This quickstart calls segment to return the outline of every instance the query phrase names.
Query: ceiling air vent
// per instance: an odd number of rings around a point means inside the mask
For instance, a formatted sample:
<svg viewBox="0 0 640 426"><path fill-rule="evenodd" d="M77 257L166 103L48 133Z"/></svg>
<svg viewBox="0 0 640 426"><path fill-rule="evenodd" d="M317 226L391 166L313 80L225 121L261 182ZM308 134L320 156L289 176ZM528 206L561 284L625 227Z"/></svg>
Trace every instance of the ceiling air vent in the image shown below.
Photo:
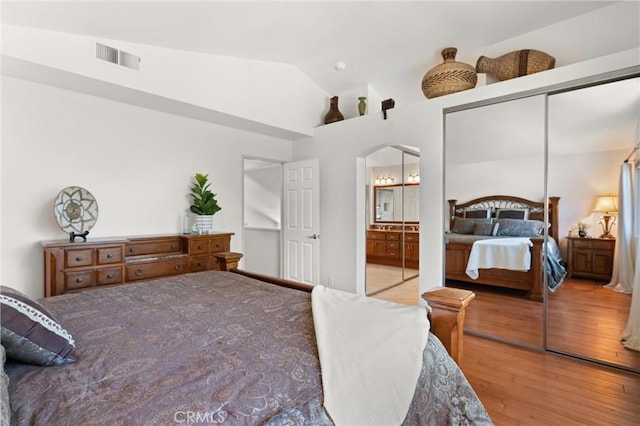
<svg viewBox="0 0 640 426"><path fill-rule="evenodd" d="M112 47L107 46L96 42L96 57L99 59L116 64L118 64L118 50Z"/></svg>
<svg viewBox="0 0 640 426"><path fill-rule="evenodd" d="M138 70L141 59L137 56L100 43L96 43L96 57L99 59L126 67L131 69Z"/></svg>

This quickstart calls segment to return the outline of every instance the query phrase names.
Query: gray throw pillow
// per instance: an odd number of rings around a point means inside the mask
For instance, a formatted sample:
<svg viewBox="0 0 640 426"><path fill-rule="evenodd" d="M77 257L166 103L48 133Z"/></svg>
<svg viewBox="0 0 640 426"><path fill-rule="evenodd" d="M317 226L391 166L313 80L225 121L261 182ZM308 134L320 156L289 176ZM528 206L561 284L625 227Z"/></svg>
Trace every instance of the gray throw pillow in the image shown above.
<svg viewBox="0 0 640 426"><path fill-rule="evenodd" d="M60 365L74 362L75 343L72 337L42 305L17 290L4 286L0 286L1 345L5 348L7 357L16 361L24 362L42 366Z"/></svg>
<svg viewBox="0 0 640 426"><path fill-rule="evenodd" d="M490 236L496 236L499 225L498 223L474 223L473 235Z"/></svg>
<svg viewBox="0 0 640 426"><path fill-rule="evenodd" d="M10 414L10 404L8 388L9 386L9 379L4 370L4 366L6 358L5 353L4 347L0 345L0 361L2 364L3 369L0 373L0 425L11 425Z"/></svg>
<svg viewBox="0 0 640 426"><path fill-rule="evenodd" d="M542 235L544 227L544 222L535 220L504 219L496 219L496 221L499 225L497 236L526 237L539 237Z"/></svg>
<svg viewBox="0 0 640 426"><path fill-rule="evenodd" d="M452 233L465 234L474 234L474 227L476 223L485 223L490 224L493 220L489 218L485 219L471 219L465 218L455 217L453 227L451 230Z"/></svg>

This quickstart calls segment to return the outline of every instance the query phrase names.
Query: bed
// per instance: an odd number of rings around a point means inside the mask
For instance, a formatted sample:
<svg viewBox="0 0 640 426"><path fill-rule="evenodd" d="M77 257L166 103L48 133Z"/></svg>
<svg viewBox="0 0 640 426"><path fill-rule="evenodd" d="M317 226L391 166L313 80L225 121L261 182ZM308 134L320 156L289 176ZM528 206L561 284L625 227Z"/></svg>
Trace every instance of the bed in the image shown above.
<svg viewBox="0 0 640 426"><path fill-rule="evenodd" d="M545 203L514 196L493 195L478 198L462 203L454 199L448 200L450 224L449 230L446 234L445 267L446 281L452 280L507 288L525 291L530 299L537 301L543 301L544 285L546 275L549 290L554 291L560 286L566 275L558 245L558 209L559 197L548 197L548 222L544 219ZM524 238L528 240L529 247L528 251L529 265L528 269L517 266L512 269L503 266L477 269L477 276L469 273L469 261L474 259L472 251L477 240L486 244L503 238ZM544 233L544 223L548 223L548 239L545 244Z"/></svg>
<svg viewBox="0 0 640 426"><path fill-rule="evenodd" d="M311 304L316 302L309 286L235 271L208 271L65 294L35 301L74 338L73 351L56 355L56 365L43 366L7 359L5 370L8 377L12 424L48 425L73 423L86 425L153 424L332 425L335 421L325 406L324 369L321 365ZM491 420L461 371L435 335L429 333L421 357L416 385L401 424L491 424ZM63 360L70 355L73 362Z"/></svg>

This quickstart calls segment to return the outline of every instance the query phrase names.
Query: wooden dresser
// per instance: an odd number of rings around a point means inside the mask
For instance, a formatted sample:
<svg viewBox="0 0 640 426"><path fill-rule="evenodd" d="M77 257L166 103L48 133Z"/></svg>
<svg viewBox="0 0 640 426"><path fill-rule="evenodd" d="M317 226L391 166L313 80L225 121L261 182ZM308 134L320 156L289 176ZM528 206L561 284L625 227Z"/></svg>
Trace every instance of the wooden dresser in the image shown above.
<svg viewBox="0 0 640 426"><path fill-rule="evenodd" d="M202 235L165 235L122 237L91 240L84 242L70 242L66 240L43 241L45 269L44 280L45 297L52 296L99 286L120 284L128 282L208 270L227 270L237 266L242 254L230 252L230 240L233 233L214 233Z"/></svg>
<svg viewBox="0 0 640 426"><path fill-rule="evenodd" d="M568 277L579 277L603 281L609 281L612 275L615 244L615 239L586 238L568 237L568 251L567 255L568 267Z"/></svg>

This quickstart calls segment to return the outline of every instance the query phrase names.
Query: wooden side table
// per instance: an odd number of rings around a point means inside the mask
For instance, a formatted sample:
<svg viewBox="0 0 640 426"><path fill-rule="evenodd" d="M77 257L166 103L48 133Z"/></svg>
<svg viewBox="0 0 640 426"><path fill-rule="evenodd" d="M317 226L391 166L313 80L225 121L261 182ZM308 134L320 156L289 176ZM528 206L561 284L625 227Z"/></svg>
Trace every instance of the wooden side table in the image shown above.
<svg viewBox="0 0 640 426"><path fill-rule="evenodd" d="M567 237L568 243L568 250L567 255L568 269L567 274L568 278L578 277L601 281L610 281L613 269L613 262L615 247L615 239Z"/></svg>

